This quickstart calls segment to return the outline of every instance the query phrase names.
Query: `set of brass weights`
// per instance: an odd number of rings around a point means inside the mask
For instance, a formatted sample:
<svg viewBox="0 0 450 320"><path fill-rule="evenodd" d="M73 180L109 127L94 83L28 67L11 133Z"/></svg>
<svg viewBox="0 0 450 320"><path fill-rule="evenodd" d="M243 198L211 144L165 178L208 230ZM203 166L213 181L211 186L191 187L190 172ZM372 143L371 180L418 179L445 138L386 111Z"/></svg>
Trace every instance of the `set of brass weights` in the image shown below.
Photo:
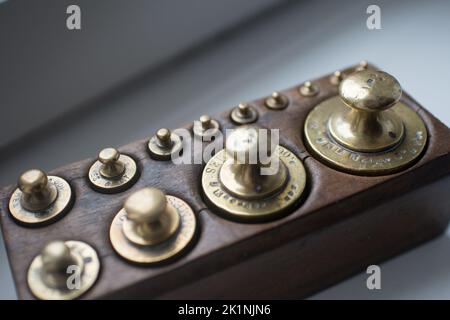
<svg viewBox="0 0 450 320"><path fill-rule="evenodd" d="M405 169L421 156L427 141L427 132L423 122L416 112L400 101L402 90L397 80L387 73L370 69L361 64L355 72L344 77L337 71L329 80L339 87L339 94L320 102L311 110L302 127L305 143L312 156L334 169L357 175L371 176L388 174ZM227 218L241 222L263 222L279 218L291 212L300 202L307 183L307 176L302 161L290 150L261 135L261 129L256 123L259 115L256 107L243 102L231 111L230 116L237 128L226 138L225 148L216 153L205 165L201 179L201 190L205 200L212 210ZM147 187L130 194L111 223L109 237L114 250L123 258L131 262L146 265L158 264L180 255L192 243L197 227L196 215L186 201L155 188ZM95 250L87 242L71 241L52 241L33 259L28 272L28 283L35 296L42 299L72 299L80 296L96 282L100 268L100 261ZM73 191L67 181L57 176L48 176L41 170L34 169L25 172L19 177L18 187L11 196L9 207L12 217L21 225L38 227L54 222L69 211L73 202ZM139 178L138 166L133 158L113 148L102 149L88 173L88 180L95 191L106 193L121 192L131 187ZM184 147L180 136L167 129L159 129L149 141L147 147L151 157L159 161L167 161ZM221 131L217 120L205 115L195 122L192 129L195 139L205 139ZM264 102L267 108L281 111L290 106L289 98L276 92ZM68 266L75 266L80 274L81 284L75 291L67 289ZM298 90L299 96L314 97L321 90L317 84L306 81Z"/></svg>

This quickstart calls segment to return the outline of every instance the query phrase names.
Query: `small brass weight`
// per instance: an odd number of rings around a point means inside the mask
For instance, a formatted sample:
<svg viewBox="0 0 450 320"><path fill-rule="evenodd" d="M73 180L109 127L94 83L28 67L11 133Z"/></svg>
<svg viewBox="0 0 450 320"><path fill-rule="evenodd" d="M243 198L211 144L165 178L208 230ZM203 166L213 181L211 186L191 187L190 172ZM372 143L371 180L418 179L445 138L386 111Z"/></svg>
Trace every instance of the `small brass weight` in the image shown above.
<svg viewBox="0 0 450 320"><path fill-rule="evenodd" d="M120 192L125 190L135 183L139 175L136 162L130 156L122 154L114 148L106 148L101 150L98 156L98 160L92 164L89 171L88 178L93 188L100 192L107 193L111 193Z"/></svg>
<svg viewBox="0 0 450 320"><path fill-rule="evenodd" d="M300 199L306 184L306 174L302 162L291 151L279 145L273 146L269 134L263 139L262 131L255 126L243 126L236 129L227 137L225 149L220 151L209 160L204 169L202 177L202 187L207 200L222 213L232 219L247 222L257 222L271 220L281 216ZM262 145L265 150L261 149Z"/></svg>
<svg viewBox="0 0 450 320"><path fill-rule="evenodd" d="M360 175L381 175L396 172L403 169L414 162L421 154L426 146L427 138L426 128L422 120L416 112L400 101L402 90L397 80L386 72L371 70L362 70L354 73L345 78L340 84L339 95L328 99L318 104L309 114L305 123L305 136L308 147L318 158L337 169L347 172Z"/></svg>
<svg viewBox="0 0 450 320"><path fill-rule="evenodd" d="M196 217L188 204L179 198L165 194L157 188L144 188L134 193L126 199L124 206L114 218L110 228L110 239L114 249L121 256L129 261L140 264L156 264L175 257L185 250L193 239L196 231Z"/></svg>
<svg viewBox="0 0 450 320"><path fill-rule="evenodd" d="M12 194L9 204L9 209L11 214L19 223L30 226L37 226L51 222L63 216L70 208L73 198L73 194L70 186L68 182L62 178L57 176L49 176L41 170L36 169L32 169L23 173L20 177L18 183L18 187Z"/></svg>
<svg viewBox="0 0 450 320"><path fill-rule="evenodd" d="M29 268L27 278L30 289L37 298L45 300L68 300L77 298L91 288L95 282L99 274L100 268L100 263L97 253L92 247L85 243L80 241L52 241L45 246L40 254L34 258Z"/></svg>

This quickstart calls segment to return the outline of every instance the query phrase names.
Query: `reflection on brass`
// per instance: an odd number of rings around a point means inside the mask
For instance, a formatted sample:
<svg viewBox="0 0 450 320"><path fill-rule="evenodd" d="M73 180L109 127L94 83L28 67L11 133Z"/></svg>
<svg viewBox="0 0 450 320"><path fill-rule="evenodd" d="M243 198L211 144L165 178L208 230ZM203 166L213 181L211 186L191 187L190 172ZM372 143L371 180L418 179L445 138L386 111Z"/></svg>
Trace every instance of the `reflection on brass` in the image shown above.
<svg viewBox="0 0 450 320"><path fill-rule="evenodd" d="M255 122L258 118L258 113L256 109L252 106L246 103L241 103L231 111L231 119L237 124L247 124Z"/></svg>
<svg viewBox="0 0 450 320"><path fill-rule="evenodd" d="M335 71L331 77L330 75L329 81L330 79L330 83L336 86L340 84L343 79L343 75L340 70L336 71Z"/></svg>
<svg viewBox="0 0 450 320"><path fill-rule="evenodd" d="M160 160L170 160L173 155L179 153L182 148L182 141L179 135L175 133L172 133L169 129L165 128L160 128L156 133L148 142L148 149L150 154L153 159Z"/></svg>
<svg viewBox="0 0 450 320"><path fill-rule="evenodd" d="M402 93L400 85L395 78L384 72L367 69L353 73L344 79L340 85L338 97L332 97L318 104L308 116L305 125L305 136L311 150L324 160L333 166L352 173L367 175L381 175L401 170L420 156L426 144L427 138L427 132L424 124L417 113L399 101Z"/></svg>
<svg viewBox="0 0 450 320"><path fill-rule="evenodd" d="M72 201L72 191L68 182L62 178L55 176L47 176L43 171L36 169L25 171L20 177L18 183L18 187L12 194L9 204L9 209L11 214L18 222L29 225L36 225L49 223L63 216L70 208Z"/></svg>
<svg viewBox="0 0 450 320"><path fill-rule="evenodd" d="M209 115L202 115L199 120L194 121L193 128L194 136L203 140L207 141L212 137L216 135L220 129L220 126L218 122L210 117Z"/></svg>
<svg viewBox="0 0 450 320"><path fill-rule="evenodd" d="M367 61L366 60L362 60L359 64L355 69L355 71L362 71L368 69L369 66Z"/></svg>
<svg viewBox="0 0 450 320"><path fill-rule="evenodd" d="M262 140L257 127L244 126L237 129L227 138L226 149L219 152L209 161L204 169L202 177L202 185L205 196L213 206L217 207L222 213L231 218L244 221L264 221L274 219L288 212L287 210L297 203L305 187L306 181L306 174L302 162L292 153L287 149L278 145L270 152L271 139ZM259 155L262 146L267 147L267 152L263 152L264 156Z"/></svg>
<svg viewBox="0 0 450 320"><path fill-rule="evenodd" d="M98 159L90 168L88 176L91 184L97 191L109 193L121 192L133 185L138 177L138 172L136 163L130 156L118 153L120 152L113 148L105 148L98 154Z"/></svg>
<svg viewBox="0 0 450 320"><path fill-rule="evenodd" d="M275 110L281 110L286 108L289 104L289 99L284 95L277 92L273 92L271 96L272 97L267 98L265 102L265 105L269 108Z"/></svg>
<svg viewBox="0 0 450 320"><path fill-rule="evenodd" d="M121 256L129 261L141 264L149 264L158 263L176 256L185 250L194 237L196 226L196 219L192 210L188 204L177 197L166 195L161 191L155 188L144 188L134 193L125 201L123 209L117 214L112 223L110 229L110 240L116 252Z"/></svg>
<svg viewBox="0 0 450 320"><path fill-rule="evenodd" d="M301 85L299 89L299 91L302 96L309 97L317 95L319 91L319 87L311 82L309 81L307 81Z"/></svg>
<svg viewBox="0 0 450 320"><path fill-rule="evenodd" d="M399 143L404 137L404 127L401 119L392 110L388 110L398 102L401 96L402 92L400 85L397 80L388 74L380 71L370 71L366 70L355 73L342 82L340 89L340 95L341 99L348 108L334 112L331 116L329 122L329 129L330 133L335 140L342 145L354 151L369 152L375 152L385 150L393 147Z"/></svg>
<svg viewBox="0 0 450 320"><path fill-rule="evenodd" d="M29 268L27 278L30 289L37 298L45 300L69 300L77 298L88 290L95 282L98 276L100 269L100 263L96 251L86 243L78 241L53 241L46 245L40 254L34 258Z"/></svg>

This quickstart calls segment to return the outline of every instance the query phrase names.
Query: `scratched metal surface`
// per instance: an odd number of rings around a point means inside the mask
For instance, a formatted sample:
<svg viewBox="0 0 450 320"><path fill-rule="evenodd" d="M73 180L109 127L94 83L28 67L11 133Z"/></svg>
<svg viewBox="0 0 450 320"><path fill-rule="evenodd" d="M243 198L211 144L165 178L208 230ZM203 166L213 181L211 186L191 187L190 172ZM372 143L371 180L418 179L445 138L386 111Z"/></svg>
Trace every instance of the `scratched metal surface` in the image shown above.
<svg viewBox="0 0 450 320"><path fill-rule="evenodd" d="M446 105L450 75L450 40L448 42L450 1L377 1L382 11L382 30L369 31L366 27L366 7L371 3L364 1L320 1L299 2L285 6L263 17L250 21L226 36L217 38L202 46L195 52L141 78L120 90L95 102L95 107L77 112L41 130L25 141L19 142L6 154L2 154L0 165L0 185L13 183L20 172L29 167L49 169L94 155L103 146L118 146L149 135L161 126L176 127L204 113L218 112L246 99L252 99L354 63L362 59L367 59L395 75L410 94L446 124L450 126L450 108ZM316 295L312 299L338 298L343 299L410 299L450 298L450 230L443 236L382 264L382 291L369 291L366 287L366 274L362 273ZM3 246L0 250L0 298L16 298Z"/></svg>

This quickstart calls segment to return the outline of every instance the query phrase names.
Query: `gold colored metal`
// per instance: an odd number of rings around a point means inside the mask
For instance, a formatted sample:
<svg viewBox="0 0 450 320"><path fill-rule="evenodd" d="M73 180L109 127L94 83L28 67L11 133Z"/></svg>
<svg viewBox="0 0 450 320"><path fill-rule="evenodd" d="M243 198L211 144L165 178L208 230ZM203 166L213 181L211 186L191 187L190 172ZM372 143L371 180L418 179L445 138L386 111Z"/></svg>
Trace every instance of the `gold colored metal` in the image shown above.
<svg viewBox="0 0 450 320"><path fill-rule="evenodd" d="M156 133L148 142L148 149L151 157L157 160L170 160L172 156L179 153L182 148L182 141L179 135L175 133L172 133L169 129L165 128L160 128Z"/></svg>
<svg viewBox="0 0 450 320"><path fill-rule="evenodd" d="M120 159L120 154L117 149L111 148L105 148L99 153L98 160L103 164L100 168L99 171L102 177L106 179L115 179L123 175L125 171L125 167L124 163Z"/></svg>
<svg viewBox="0 0 450 320"><path fill-rule="evenodd" d="M202 115L199 120L194 121L193 128L194 135L198 138L199 138L203 140L209 140L211 137L216 135L220 129L220 126L218 122L210 117L209 115Z"/></svg>
<svg viewBox="0 0 450 320"><path fill-rule="evenodd" d="M196 217L188 204L177 197L166 195L160 190L153 188L144 188L131 195L124 203L124 207L114 218L110 228L110 240L116 252L125 259L140 264L155 264L177 256L186 249L194 237L196 229Z"/></svg>
<svg viewBox="0 0 450 320"><path fill-rule="evenodd" d="M331 77L330 75L329 81L330 79L330 83L337 86L342 82L343 78L343 74L338 70L339 71L335 71Z"/></svg>
<svg viewBox="0 0 450 320"><path fill-rule="evenodd" d="M305 136L309 147L317 156L336 168L352 173L364 175L381 175L401 170L409 165L420 156L425 147L427 139L427 132L423 122L416 112L399 101L402 93L401 87L396 79L385 72L370 70L363 70L354 73L343 80L340 86L340 96L330 98L317 105L307 117L305 125Z"/></svg>
<svg viewBox="0 0 450 320"><path fill-rule="evenodd" d="M368 62L366 60L362 60L359 64L355 69L356 73L358 71L362 71L368 69Z"/></svg>
<svg viewBox="0 0 450 320"><path fill-rule="evenodd" d="M18 183L18 187L12 194L9 204L9 209L12 216L20 223L37 226L41 224L49 223L63 216L69 210L72 203L73 194L69 184L62 178L55 176L47 176L43 171L36 169L32 169L23 173L20 177Z"/></svg>
<svg viewBox="0 0 450 320"><path fill-rule="evenodd" d="M257 128L247 126L236 129L226 140L226 150L222 150L212 157L204 169L202 177L202 185L204 193L209 202L216 207L224 214L231 218L244 221L264 221L276 218L284 214L287 210L298 202L306 185L306 174L302 162L292 153L284 147L277 145L273 153L267 152L268 161L262 162L259 156L253 164L250 160L253 154L259 154L261 143ZM263 174L261 168L269 168L273 165L276 160L276 171L271 174Z"/></svg>
<svg viewBox="0 0 450 320"><path fill-rule="evenodd" d="M404 126L401 119L392 111L388 109L395 105L400 99L402 92L400 85L396 79L387 73L379 71L364 70L352 74L341 83L339 90L342 101L349 107L342 110L336 111L331 115L329 123L329 131L332 137L340 144L354 151L367 152L377 152L391 148L398 144L404 137Z"/></svg>
<svg viewBox="0 0 450 320"><path fill-rule="evenodd" d="M74 299L80 296L92 287L98 277L100 269L100 263L97 253L92 247L85 243L80 241L53 241L46 245L40 254L34 258L29 268L27 278L30 289L37 298L44 300L69 300Z"/></svg>
<svg viewBox="0 0 450 320"><path fill-rule="evenodd" d="M258 113L256 109L252 106L246 103L241 103L231 111L231 118L235 123L240 124L247 124L255 122L258 118Z"/></svg>
<svg viewBox="0 0 450 320"><path fill-rule="evenodd" d="M178 214L173 206L167 205L166 196L162 191L154 188L146 188L132 194L124 203L124 208L127 213L127 219L124 223L124 232L127 238L134 243L140 245L153 245L164 241L171 237L177 230L180 223L180 219Z"/></svg>
<svg viewBox="0 0 450 320"><path fill-rule="evenodd" d="M136 162L130 156L118 153L120 152L113 148L106 148L101 150L98 156L98 159L90 168L88 176L91 184L95 189L101 192L110 193L121 192L133 185L139 176Z"/></svg>
<svg viewBox="0 0 450 320"><path fill-rule="evenodd" d="M300 86L299 91L302 96L309 97L317 95L319 91L319 87L311 82L310 81L306 81Z"/></svg>
<svg viewBox="0 0 450 320"><path fill-rule="evenodd" d="M275 110L281 110L286 108L289 104L289 100L285 95L281 94L278 92L273 92L271 96L272 97L267 98L265 102L265 105L269 108Z"/></svg>

